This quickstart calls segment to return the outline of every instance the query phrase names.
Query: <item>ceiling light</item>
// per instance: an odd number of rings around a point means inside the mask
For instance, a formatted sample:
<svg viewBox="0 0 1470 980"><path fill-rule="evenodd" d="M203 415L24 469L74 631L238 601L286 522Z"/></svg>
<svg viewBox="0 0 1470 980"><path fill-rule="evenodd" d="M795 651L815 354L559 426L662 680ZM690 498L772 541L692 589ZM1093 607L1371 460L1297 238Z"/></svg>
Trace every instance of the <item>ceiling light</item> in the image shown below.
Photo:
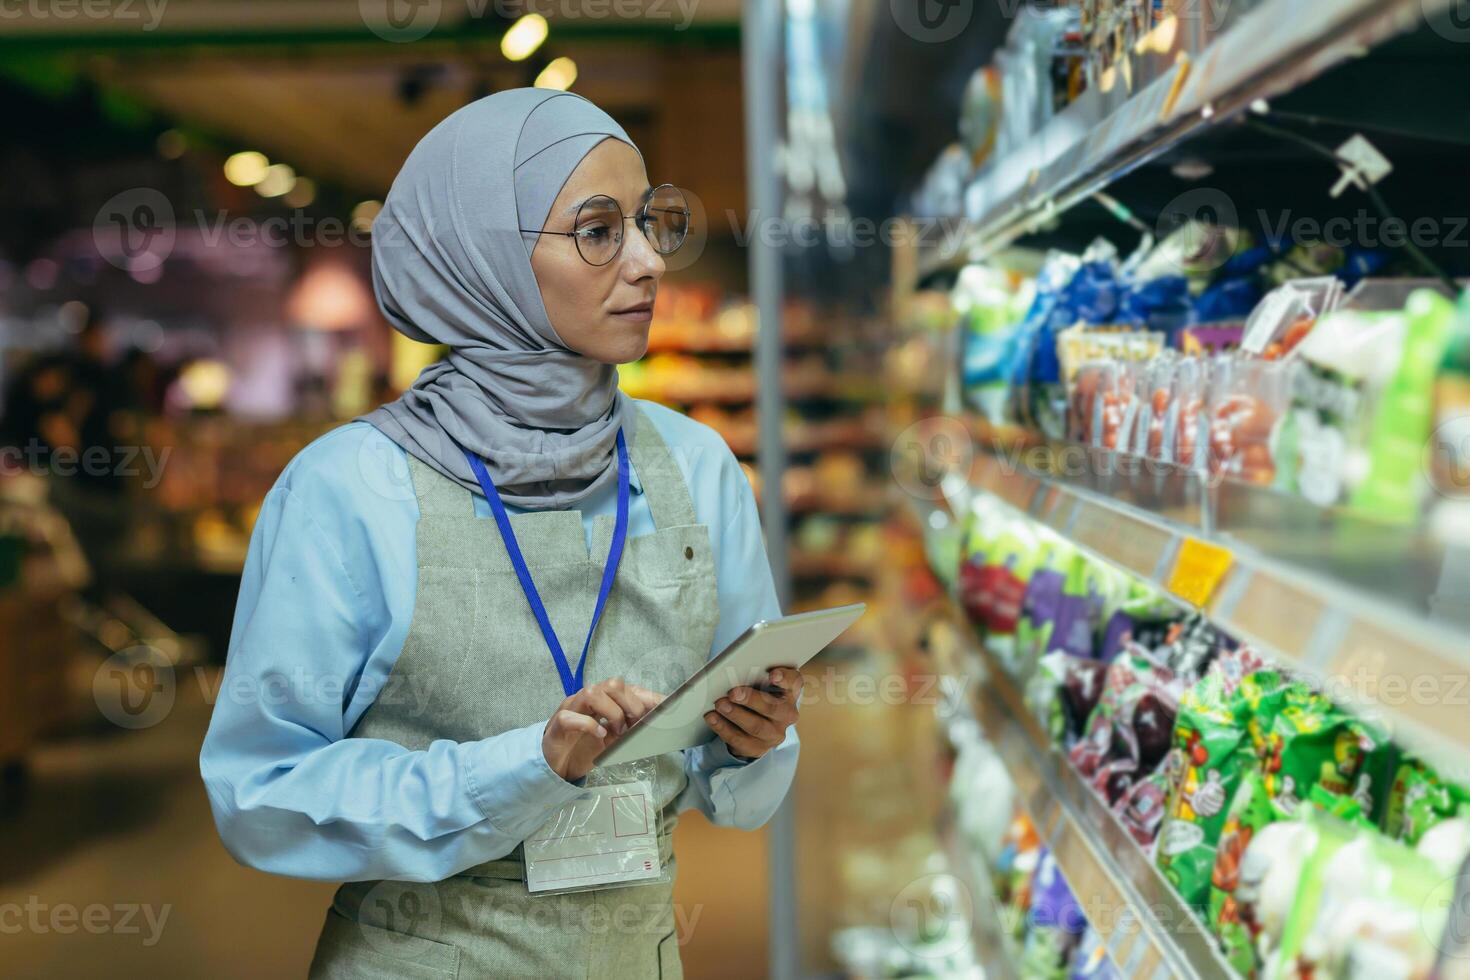
<svg viewBox="0 0 1470 980"><path fill-rule="evenodd" d="M316 195L316 185L310 178L298 177L290 191L284 195L283 200L288 206L295 208L304 208L314 202Z"/></svg>
<svg viewBox="0 0 1470 980"><path fill-rule="evenodd" d="M546 39L549 29L546 18L540 14L532 13L521 16L508 30L501 40L501 50L505 58L513 62L523 60L533 53Z"/></svg>
<svg viewBox="0 0 1470 980"><path fill-rule="evenodd" d="M370 233L373 222L381 211L382 203L376 200L364 200L354 207L351 216L352 228L361 233Z"/></svg>
<svg viewBox="0 0 1470 980"><path fill-rule="evenodd" d="M166 159L179 159L187 149L187 141L184 135L177 129L168 129L158 135L156 142L156 147L160 155Z"/></svg>
<svg viewBox="0 0 1470 980"><path fill-rule="evenodd" d="M270 166L268 160L263 154L253 151L245 151L234 154L227 159L224 165L224 176L233 184L244 187L253 186L261 182L265 177Z"/></svg>
<svg viewBox="0 0 1470 980"><path fill-rule="evenodd" d="M567 91L577 79L577 68L575 62L567 57L558 57L549 63L535 79L535 87Z"/></svg>
<svg viewBox="0 0 1470 980"><path fill-rule="evenodd" d="M263 197L270 198L279 197L288 193L294 187L296 180L294 169L285 164L274 164L268 168L264 177L255 184L256 191Z"/></svg>

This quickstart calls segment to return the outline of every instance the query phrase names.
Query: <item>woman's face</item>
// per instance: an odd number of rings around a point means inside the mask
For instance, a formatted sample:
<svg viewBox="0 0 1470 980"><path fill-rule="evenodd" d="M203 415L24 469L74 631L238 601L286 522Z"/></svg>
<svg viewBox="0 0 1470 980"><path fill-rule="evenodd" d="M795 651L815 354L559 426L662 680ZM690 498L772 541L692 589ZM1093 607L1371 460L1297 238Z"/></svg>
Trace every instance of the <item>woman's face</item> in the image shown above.
<svg viewBox="0 0 1470 980"><path fill-rule="evenodd" d="M617 364L638 360L646 352L654 298L666 264L633 220L623 221L624 242L618 255L604 265L593 266L582 259L575 240L565 235L539 235L530 260L551 324L571 350L604 363ZM630 145L609 137L590 151L565 183L552 206L543 230L554 232L578 231L578 207L589 198L602 195L615 199L626 217L638 213L651 188L640 156Z"/></svg>

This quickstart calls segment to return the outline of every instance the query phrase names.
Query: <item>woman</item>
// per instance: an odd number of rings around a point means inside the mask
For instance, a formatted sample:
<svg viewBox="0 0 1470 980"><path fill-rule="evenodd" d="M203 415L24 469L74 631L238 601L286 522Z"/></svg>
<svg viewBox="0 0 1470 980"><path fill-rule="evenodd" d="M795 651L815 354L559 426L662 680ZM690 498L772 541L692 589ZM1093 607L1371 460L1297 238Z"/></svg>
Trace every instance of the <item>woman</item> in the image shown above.
<svg viewBox="0 0 1470 980"><path fill-rule="evenodd" d="M597 754L752 622L779 614L750 486L716 433L670 410L619 394L615 365L643 355L664 255L682 243L689 215L676 189L651 187L638 150L612 118L579 96L525 88L494 94L456 111L425 136L405 163L374 226L373 287L386 317L409 338L448 345L447 359L425 370L401 398L314 441L288 465L262 505L244 571L223 684L200 760L220 836L238 861L284 875L341 881L312 962L312 976L675 977L681 975L668 882L551 896L528 893L520 844L576 795ZM670 834L678 811L697 807L717 824L755 829L780 805L796 767L796 671L775 671L771 691L734 688L706 718L718 739L657 760L661 857L671 867Z"/></svg>

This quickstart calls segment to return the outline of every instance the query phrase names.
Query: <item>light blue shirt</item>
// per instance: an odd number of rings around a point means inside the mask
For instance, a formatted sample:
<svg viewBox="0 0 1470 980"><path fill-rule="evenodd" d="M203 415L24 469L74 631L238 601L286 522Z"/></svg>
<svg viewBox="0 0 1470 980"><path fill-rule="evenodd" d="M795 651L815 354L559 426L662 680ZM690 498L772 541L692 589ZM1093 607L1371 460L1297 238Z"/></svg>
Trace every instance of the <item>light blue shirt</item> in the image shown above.
<svg viewBox="0 0 1470 980"><path fill-rule="evenodd" d="M407 637L415 602L417 502L407 482L405 452L369 423L353 421L316 439L291 461L265 498L250 540L220 692L200 755L201 772L224 846L243 864L292 877L340 881L384 878L435 881L508 853L541 825L554 808L580 792L550 769L541 751L544 722L467 744L442 739L417 752L385 740L346 737L383 688ZM720 618L710 654L718 653L755 621L781 615L751 488L731 451L715 431L663 406L640 401L672 453L690 488L698 523L708 525L715 557ZM684 752L689 783L678 809L699 809L716 824L754 830L776 811L793 778L800 746L793 726L782 744L754 762L741 763L718 740ZM580 502L589 548L595 517L615 512L615 486ZM635 471L628 532L634 538L655 529ZM487 500L474 494L475 514L492 520ZM548 650L544 669L555 670Z"/></svg>

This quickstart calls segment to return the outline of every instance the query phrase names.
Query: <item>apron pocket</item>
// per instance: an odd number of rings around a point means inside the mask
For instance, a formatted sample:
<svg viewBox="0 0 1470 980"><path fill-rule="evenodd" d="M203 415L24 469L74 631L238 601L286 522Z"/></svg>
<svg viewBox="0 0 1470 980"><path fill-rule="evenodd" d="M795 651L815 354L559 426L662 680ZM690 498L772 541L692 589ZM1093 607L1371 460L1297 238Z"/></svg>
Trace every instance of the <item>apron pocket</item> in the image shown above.
<svg viewBox="0 0 1470 980"><path fill-rule="evenodd" d="M460 950L455 946L350 920L331 907L327 916L309 972L310 980L394 980L401 977L410 980L442 980L459 977Z"/></svg>
<svg viewBox="0 0 1470 980"><path fill-rule="evenodd" d="M678 944L677 929L660 941L658 948L659 980L683 980L682 967Z"/></svg>

